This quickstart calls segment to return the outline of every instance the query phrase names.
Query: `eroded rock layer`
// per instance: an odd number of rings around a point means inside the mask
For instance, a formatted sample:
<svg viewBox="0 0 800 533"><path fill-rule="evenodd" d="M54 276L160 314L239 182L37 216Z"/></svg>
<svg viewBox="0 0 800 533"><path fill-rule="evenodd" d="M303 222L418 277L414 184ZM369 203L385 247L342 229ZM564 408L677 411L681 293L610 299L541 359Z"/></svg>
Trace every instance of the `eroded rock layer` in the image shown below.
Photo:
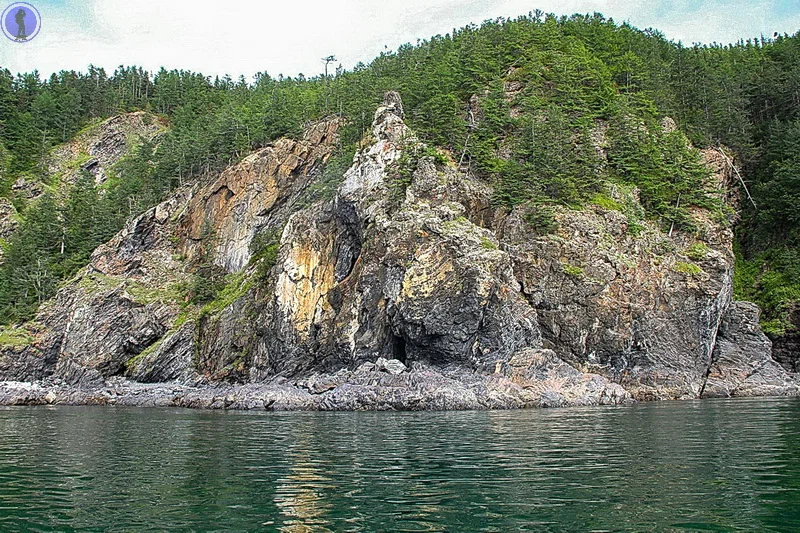
<svg viewBox="0 0 800 533"><path fill-rule="evenodd" d="M692 214L700 235L666 234L647 221L634 233L623 213L595 206L581 210L555 209L556 233L540 233L527 221L540 207L526 204L510 211L493 208L491 185L423 146L405 124L398 95L390 94L377 112L372 130L331 200L308 204L308 193L334 150L339 123L335 118L311 125L301 140L281 140L254 153L212 180L179 190L168 201L132 220L118 236L95 252L88 267L60 291L25 329L32 343L5 349L0 357L0 403L92 403L274 409L457 409L616 404L639 400L798 393L795 378L771 358L771 342L758 330L757 311L752 304L732 302L732 232L699 208ZM191 306L185 289L203 270L198 265L211 265L228 273L228 283L215 300L199 309ZM637 191L610 186L609 195L638 207Z"/></svg>

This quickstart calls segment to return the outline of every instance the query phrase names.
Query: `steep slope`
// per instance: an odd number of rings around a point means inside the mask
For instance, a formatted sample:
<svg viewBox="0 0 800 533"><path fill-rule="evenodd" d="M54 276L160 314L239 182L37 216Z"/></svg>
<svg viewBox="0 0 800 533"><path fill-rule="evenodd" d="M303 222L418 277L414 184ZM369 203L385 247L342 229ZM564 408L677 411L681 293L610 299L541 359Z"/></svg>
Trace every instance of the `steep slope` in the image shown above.
<svg viewBox="0 0 800 533"><path fill-rule="evenodd" d="M42 160L42 176L24 176L17 179L12 186L8 198L0 196L0 242L7 243L18 228L21 217L14 204L26 207L42 195L47 185L62 192L77 181L82 172L86 171L92 175L98 187L106 181L111 169L124 157L130 154L142 141L154 141L166 130L162 119L149 113L139 111L115 116L84 129L68 142L55 147ZM0 261L4 250L0 246Z"/></svg>
<svg viewBox="0 0 800 533"><path fill-rule="evenodd" d="M299 136L305 124L335 113L347 121L336 153L353 153L369 125L378 94L394 88L404 94L408 123L422 140L445 149L493 185L494 203L513 207L530 200L576 207L592 203L606 180L637 187L646 215L678 230L693 232L691 206L709 206L696 150L686 150L685 135L698 147L726 145L738 168L737 186L746 181L749 198L740 203L736 237L735 297L761 306L761 326L774 342L776 356L789 371L797 367L799 325L796 311L800 298L800 221L796 207L800 199L800 88L800 34L744 39L733 45L683 45L666 39L659 31L618 24L598 13L561 16L534 11L525 16L489 20L388 51L365 65L327 75L272 78L264 72L249 84L186 70L149 72L133 65L107 73L91 65L86 72L62 71L44 80L35 72L15 76L0 67L0 108L3 112L0 134L0 195L39 195L49 150L93 119L126 110L157 110L172 125L153 153L146 149L121 166L137 186L103 184L113 202L88 201L77 208L98 204L99 218L113 223L74 224L72 233L82 241L81 227L103 227L86 246L50 246L71 229L46 217L24 216L15 234L27 234L21 247L2 243L7 258L16 255L17 268L0 269L0 321L6 324L30 319L38 304L53 295L54 287L87 261L89 250L108 240L131 213L141 213L187 182L222 170L257 147L287 135ZM44 214L56 211L64 204L41 197ZM675 119L679 131L657 127L667 116ZM42 260L25 261L31 250L50 251ZM0 232L20 221L12 214ZM550 217L533 214L536 224ZM87 190L82 172L78 189ZM614 206L607 197L600 204Z"/></svg>
<svg viewBox="0 0 800 533"><path fill-rule="evenodd" d="M74 182L81 171L86 170L94 176L98 185L107 180L107 172L124 156L130 153L131 149L143 140L152 140L165 131L165 126L161 119L149 113L138 111L114 116L99 123L86 128L68 142L55 147L46 156L42 164L46 167L47 179L62 184L68 184ZM43 190L42 184L34 180L21 177L12 186L12 197L22 200L35 199Z"/></svg>
<svg viewBox="0 0 800 533"><path fill-rule="evenodd" d="M61 175L64 181L73 181L79 169L88 170L94 177L97 184L103 183L107 178L107 171L125 155L129 153L132 147L143 140L152 140L166 130L163 120L149 113L138 111L112 117L76 136L73 140L54 149L46 160L51 175Z"/></svg>
<svg viewBox="0 0 800 533"><path fill-rule="evenodd" d="M775 359L779 361L787 370L794 372L800 372L800 304L794 304L789 307L787 315L792 328L785 335L773 342L773 352Z"/></svg>
<svg viewBox="0 0 800 533"><path fill-rule="evenodd" d="M418 141L404 122L399 96L391 92L376 114L370 137L347 170L333 200L305 207L308 188L319 176L336 143L338 120L316 122L299 141L283 139L255 153L211 182L180 190L167 201L130 222L118 236L95 252L89 266L40 311L35 323L14 335L33 341L5 347L0 360L0 379L16 381L0 386L0 403L112 403L291 409L471 408L611 404L637 399L695 398L703 395L796 394L796 381L771 359L769 340L758 330L757 317L745 304L732 303L732 233L699 208L691 211L700 239L679 232L669 235L645 220L637 232L628 231L631 220L618 210L597 206L583 210L555 208L556 233L541 232L531 221L543 207L530 203L508 210L491 207L492 187ZM206 305L192 304L198 274L214 277L214 268L227 272L227 285ZM609 187L608 194L620 205L639 206L635 189Z"/></svg>

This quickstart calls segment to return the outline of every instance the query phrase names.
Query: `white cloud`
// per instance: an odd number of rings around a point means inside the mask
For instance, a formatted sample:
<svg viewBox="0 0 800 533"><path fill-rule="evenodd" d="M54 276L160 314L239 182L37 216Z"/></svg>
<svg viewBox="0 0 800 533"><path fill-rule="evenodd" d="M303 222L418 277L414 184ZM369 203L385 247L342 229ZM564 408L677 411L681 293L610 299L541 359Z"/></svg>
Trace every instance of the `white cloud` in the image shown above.
<svg viewBox="0 0 800 533"><path fill-rule="evenodd" d="M288 1L262 0L219 1L203 0L66 0L65 5L40 5L44 23L40 35L31 43L19 44L7 42L0 45L0 64L16 72L37 69L44 74L63 69L84 69L91 63L113 70L118 64L139 65L152 70L162 67L198 70L208 74L252 75L256 72L315 75L323 69L321 58L334 53L347 68L360 61L368 62L383 50L436 34L450 32L453 28L499 16L516 16L537 8L562 14L598 11L619 21L627 20L640 27L657 27L669 37L689 42L727 42L776 31L794 33L800 26L800 9L795 8L791 17L777 17L775 9L776 0L747 1L743 0L681 0L649 2L641 0L543 0L534 4L528 0L405 0L401 3L376 0L300 0Z"/></svg>

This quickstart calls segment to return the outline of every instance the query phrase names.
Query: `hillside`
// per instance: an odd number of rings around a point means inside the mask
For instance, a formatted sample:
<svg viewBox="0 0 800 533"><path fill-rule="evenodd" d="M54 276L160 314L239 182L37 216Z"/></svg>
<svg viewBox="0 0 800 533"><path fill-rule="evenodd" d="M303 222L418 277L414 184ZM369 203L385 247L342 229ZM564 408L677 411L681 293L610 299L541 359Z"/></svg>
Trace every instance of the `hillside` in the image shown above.
<svg viewBox="0 0 800 533"><path fill-rule="evenodd" d="M215 405L217 395L192 397L198 385L232 383L242 405L254 399L286 408L493 407L611 403L640 399L796 393L798 333L797 173L800 52L797 36L721 47L683 48L650 31L642 31L595 16L558 19L535 14L515 20L490 22L389 53L353 71L309 79L260 76L253 85L186 72L120 70L109 78L94 68L87 74L63 73L42 84L33 76L6 77L2 92L5 195L19 203L18 181L45 188L66 171L47 158L83 157L71 133L108 113L142 109L171 126L156 141L150 137L99 173L93 160L52 194L29 198L12 213L0 278L0 299L7 322L0 373L4 379L48 384L45 388L13 387L4 401L40 402L56 387L58 401L92 402L69 387L95 391L97 401L112 401L100 390L114 379L122 402L147 403L136 383L177 381L184 390L173 403ZM48 137L58 126L66 143L56 149ZM45 132L35 150L30 131Z"/></svg>
<svg viewBox="0 0 800 533"><path fill-rule="evenodd" d="M140 111L120 115L88 124L68 141L45 151L34 170L11 174L7 182L11 184L0 204L0 275L6 322L28 315L53 294L61 279L71 276L86 263L93 249L110 238L120 229L127 218L140 211L158 198L150 189L127 179L123 182L116 174L126 168L133 152L150 150L166 130L164 120L149 113ZM147 199L143 201L136 196L143 193Z"/></svg>
<svg viewBox="0 0 800 533"><path fill-rule="evenodd" d="M629 217L611 205L579 210L526 203L512 210L491 207L492 187L441 152L424 146L404 123L399 95L389 92L364 143L331 200L307 204L307 193L319 179L338 139L339 119L312 124L300 140L280 139L209 180L180 189L166 201L129 222L116 237L93 253L90 264L41 308L34 322L6 333L21 341L6 349L0 362L2 403L104 403L285 409L450 409L615 404L625 401L720 396L797 394L797 383L771 356L771 344L757 327L758 310L751 304L732 302L732 233L707 209L695 208L687 215L704 237L662 232L654 222L641 220L634 235ZM635 189L608 188L609 200L642 213ZM543 211L556 227L540 227Z"/></svg>

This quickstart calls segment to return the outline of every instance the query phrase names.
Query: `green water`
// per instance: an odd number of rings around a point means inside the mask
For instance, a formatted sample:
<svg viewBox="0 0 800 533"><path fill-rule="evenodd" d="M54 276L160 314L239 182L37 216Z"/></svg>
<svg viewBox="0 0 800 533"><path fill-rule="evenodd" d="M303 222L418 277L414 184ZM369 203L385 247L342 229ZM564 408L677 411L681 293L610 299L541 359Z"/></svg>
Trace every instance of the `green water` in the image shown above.
<svg viewBox="0 0 800 533"><path fill-rule="evenodd" d="M665 403L616 408L450 413L238 413L110 408L0 408L0 532L11 531L457 531L800 531L800 399Z"/></svg>

